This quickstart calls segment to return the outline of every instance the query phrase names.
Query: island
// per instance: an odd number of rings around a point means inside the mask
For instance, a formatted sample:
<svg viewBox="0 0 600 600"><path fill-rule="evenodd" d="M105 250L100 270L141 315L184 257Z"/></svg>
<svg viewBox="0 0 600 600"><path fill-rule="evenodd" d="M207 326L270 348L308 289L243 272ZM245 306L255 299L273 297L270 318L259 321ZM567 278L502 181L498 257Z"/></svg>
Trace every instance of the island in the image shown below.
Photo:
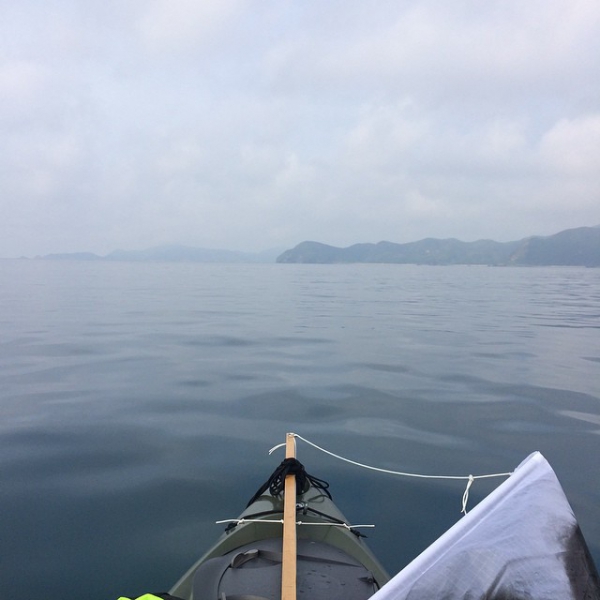
<svg viewBox="0 0 600 600"><path fill-rule="evenodd" d="M279 255L276 259L278 263L302 263L321 264L344 263L386 263L432 265L480 265L503 266L575 266L600 267L600 226L569 229L550 236L535 236L509 242L498 242L491 240L480 240L472 242L464 242L457 239L445 239L427 238L419 241L406 243L395 243L384 241L377 243L361 243L342 248L311 241L305 241Z"/></svg>

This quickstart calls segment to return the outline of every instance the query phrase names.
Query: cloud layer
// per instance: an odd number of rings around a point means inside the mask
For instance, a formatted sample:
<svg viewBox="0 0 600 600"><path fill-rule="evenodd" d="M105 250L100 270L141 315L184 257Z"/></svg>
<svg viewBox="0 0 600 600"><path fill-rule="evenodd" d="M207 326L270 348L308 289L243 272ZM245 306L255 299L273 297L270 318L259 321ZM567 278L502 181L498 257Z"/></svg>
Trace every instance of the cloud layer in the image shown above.
<svg viewBox="0 0 600 600"><path fill-rule="evenodd" d="M591 0L473 1L450 3L434 0L394 2L308 2L231 0L104 0L75 4L61 0L25 0L0 7L0 175L2 215L0 257L82 250L104 253L118 247L132 249L172 242L246 250L291 246L307 238L343 246L360 241L409 241L428 236L507 240L600 222L600 4Z"/></svg>

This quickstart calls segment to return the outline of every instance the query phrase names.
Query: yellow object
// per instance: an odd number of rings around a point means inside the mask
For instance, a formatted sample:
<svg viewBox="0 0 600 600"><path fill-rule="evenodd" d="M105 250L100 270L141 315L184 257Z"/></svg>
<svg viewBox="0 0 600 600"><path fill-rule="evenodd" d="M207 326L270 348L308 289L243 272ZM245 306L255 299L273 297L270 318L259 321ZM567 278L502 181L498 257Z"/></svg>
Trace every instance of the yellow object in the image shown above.
<svg viewBox="0 0 600 600"><path fill-rule="evenodd" d="M140 596L136 599L132 599L124 597L121 597L117 600L163 600L157 596L153 594L148 593L141 596Z"/></svg>

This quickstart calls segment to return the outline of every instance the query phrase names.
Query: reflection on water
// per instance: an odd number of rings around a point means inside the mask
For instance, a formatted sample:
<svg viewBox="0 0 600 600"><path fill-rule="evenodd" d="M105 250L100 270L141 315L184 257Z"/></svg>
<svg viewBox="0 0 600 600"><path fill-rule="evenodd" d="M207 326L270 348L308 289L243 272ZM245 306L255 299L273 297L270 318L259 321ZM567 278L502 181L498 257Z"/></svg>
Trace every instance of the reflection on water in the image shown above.
<svg viewBox="0 0 600 600"><path fill-rule="evenodd" d="M83 597L97 600L167 588L221 532L214 520L235 516L282 457L266 453L291 430L354 460L386 468L434 474L477 474L510 470L534 450L541 450L553 465L578 516L597 563L600 557L600 535L597 448L600 419L600 336L600 271L592 269L518 269L376 265L202 265L0 261L1 395L0 444L0 570L7 599ZM404 480L359 470L300 444L299 455L309 472L330 481L336 502L352 521L379 524L369 536L370 545L391 572L402 566L459 518L463 483ZM474 503L497 483L477 482L470 495Z"/></svg>

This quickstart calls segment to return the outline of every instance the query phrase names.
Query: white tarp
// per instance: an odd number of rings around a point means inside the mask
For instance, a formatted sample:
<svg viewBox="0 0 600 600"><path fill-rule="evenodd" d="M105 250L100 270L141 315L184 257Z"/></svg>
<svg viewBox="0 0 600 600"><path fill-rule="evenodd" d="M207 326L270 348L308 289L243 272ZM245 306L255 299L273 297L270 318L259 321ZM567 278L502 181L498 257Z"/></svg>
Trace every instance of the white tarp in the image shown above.
<svg viewBox="0 0 600 600"><path fill-rule="evenodd" d="M552 468L540 453L534 453L525 460L509 478L376 593L370 600L600 600L600 586L597 572L588 551L571 508Z"/></svg>

